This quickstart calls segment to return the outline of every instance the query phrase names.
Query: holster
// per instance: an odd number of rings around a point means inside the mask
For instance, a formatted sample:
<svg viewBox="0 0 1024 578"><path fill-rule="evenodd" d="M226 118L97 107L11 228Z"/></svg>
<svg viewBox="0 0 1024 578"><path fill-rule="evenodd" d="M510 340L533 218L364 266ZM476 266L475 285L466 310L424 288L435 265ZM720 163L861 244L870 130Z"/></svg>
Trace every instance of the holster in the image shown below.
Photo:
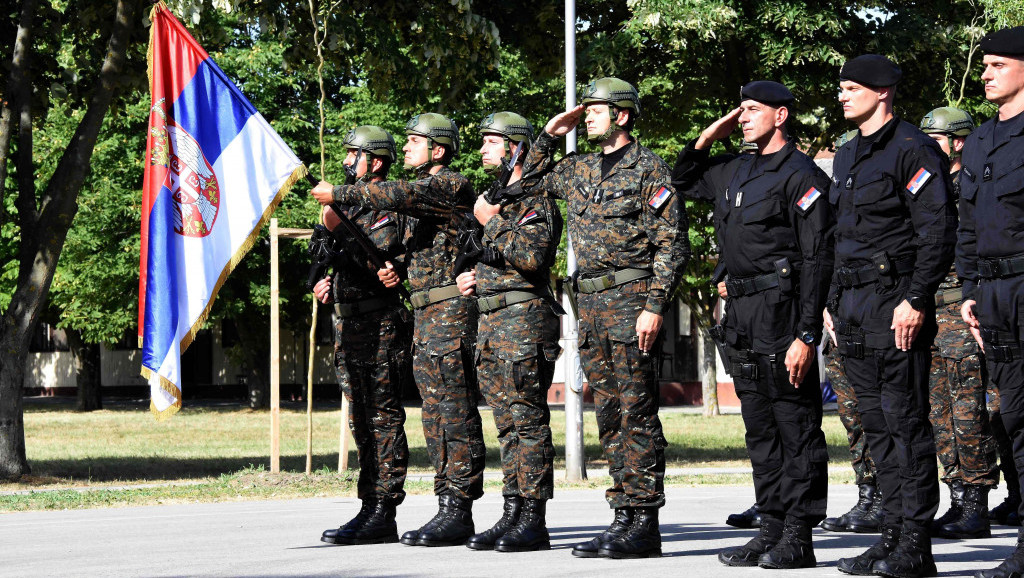
<svg viewBox="0 0 1024 578"><path fill-rule="evenodd" d="M708 332L718 351L724 363L725 369L727 374L731 375L730 359L726 343L726 334L724 326L721 324L717 324L709 328Z"/></svg>
<svg viewBox="0 0 1024 578"><path fill-rule="evenodd" d="M729 348L731 372L730 373L734 378L738 377L757 382L760 378L760 374L757 356L752 350Z"/></svg>
<svg viewBox="0 0 1024 578"><path fill-rule="evenodd" d="M982 328L981 333L984 344L985 355L996 362L1004 363L1013 361L1022 358L1022 352L1021 345L1011 333L1002 331Z"/></svg>
<svg viewBox="0 0 1024 578"><path fill-rule="evenodd" d="M838 340L837 349L842 356L855 359L863 359L865 356L866 345L865 344L865 333L862 329L841 320L834 319L834 324L836 336Z"/></svg>

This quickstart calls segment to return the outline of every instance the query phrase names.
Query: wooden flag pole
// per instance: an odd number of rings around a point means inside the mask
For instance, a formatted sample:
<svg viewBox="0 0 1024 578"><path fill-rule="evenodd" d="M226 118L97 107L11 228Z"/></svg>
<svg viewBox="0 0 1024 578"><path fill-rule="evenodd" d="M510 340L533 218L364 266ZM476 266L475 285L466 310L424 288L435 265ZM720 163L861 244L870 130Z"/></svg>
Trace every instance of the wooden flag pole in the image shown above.
<svg viewBox="0 0 1024 578"><path fill-rule="evenodd" d="M270 469L272 473L280 473L280 382L279 283L278 240L278 221L275 217L270 222L271 268L271 303L270 322L271 326L270 345L270 368L271 390L270 394L271 444Z"/></svg>
<svg viewBox="0 0 1024 578"><path fill-rule="evenodd" d="M306 466L305 470L306 474L310 474L312 470L312 449L313 427L312 417L313 403L313 383L314 365L316 349L316 333L319 301L314 293L312 296L312 307L311 326L309 338L309 351L307 381L307 437Z"/></svg>

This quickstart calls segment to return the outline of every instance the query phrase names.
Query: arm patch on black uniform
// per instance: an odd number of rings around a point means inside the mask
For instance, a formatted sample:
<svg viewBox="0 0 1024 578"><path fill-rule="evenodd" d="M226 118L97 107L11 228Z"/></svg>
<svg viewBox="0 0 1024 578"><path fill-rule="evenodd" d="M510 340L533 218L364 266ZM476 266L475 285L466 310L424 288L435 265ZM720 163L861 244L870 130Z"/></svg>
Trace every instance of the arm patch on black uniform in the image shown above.
<svg viewBox="0 0 1024 578"><path fill-rule="evenodd" d="M817 188L812 186L797 200L796 207L801 215L805 215L822 195L822 193Z"/></svg>

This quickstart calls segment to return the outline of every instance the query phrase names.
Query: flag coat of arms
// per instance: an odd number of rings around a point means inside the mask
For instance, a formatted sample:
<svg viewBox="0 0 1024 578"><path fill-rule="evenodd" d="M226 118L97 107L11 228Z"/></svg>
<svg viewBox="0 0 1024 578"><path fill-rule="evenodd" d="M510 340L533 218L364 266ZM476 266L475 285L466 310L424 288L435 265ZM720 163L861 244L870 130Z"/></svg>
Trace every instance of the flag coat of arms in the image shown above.
<svg viewBox="0 0 1024 578"><path fill-rule="evenodd" d="M160 417L174 413L181 407L181 356L205 321L217 291L257 237L267 219L296 180L307 174L301 162L162 2L153 8L148 61L152 94L143 185L140 261L139 336L142 353L142 373L151 386L151 409Z"/></svg>

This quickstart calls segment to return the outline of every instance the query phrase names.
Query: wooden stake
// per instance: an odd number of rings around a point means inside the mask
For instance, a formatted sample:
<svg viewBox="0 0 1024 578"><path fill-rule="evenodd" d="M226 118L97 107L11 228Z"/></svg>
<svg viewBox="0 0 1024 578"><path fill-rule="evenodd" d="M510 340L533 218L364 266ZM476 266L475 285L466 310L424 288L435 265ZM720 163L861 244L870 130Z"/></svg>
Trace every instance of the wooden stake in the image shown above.
<svg viewBox="0 0 1024 578"><path fill-rule="evenodd" d="M271 326L270 345L270 377L271 381L270 416L271 422L270 426L271 444L270 469L272 473L280 473L280 382L279 283L278 240L278 221L275 217L270 222L271 266L270 278L271 286L271 303L270 322Z"/></svg>
<svg viewBox="0 0 1024 578"><path fill-rule="evenodd" d="M347 469L349 445L349 425L348 421L350 409L347 397L343 393L341 403L341 408L339 450L339 456L338 465L339 473L343 472Z"/></svg>

